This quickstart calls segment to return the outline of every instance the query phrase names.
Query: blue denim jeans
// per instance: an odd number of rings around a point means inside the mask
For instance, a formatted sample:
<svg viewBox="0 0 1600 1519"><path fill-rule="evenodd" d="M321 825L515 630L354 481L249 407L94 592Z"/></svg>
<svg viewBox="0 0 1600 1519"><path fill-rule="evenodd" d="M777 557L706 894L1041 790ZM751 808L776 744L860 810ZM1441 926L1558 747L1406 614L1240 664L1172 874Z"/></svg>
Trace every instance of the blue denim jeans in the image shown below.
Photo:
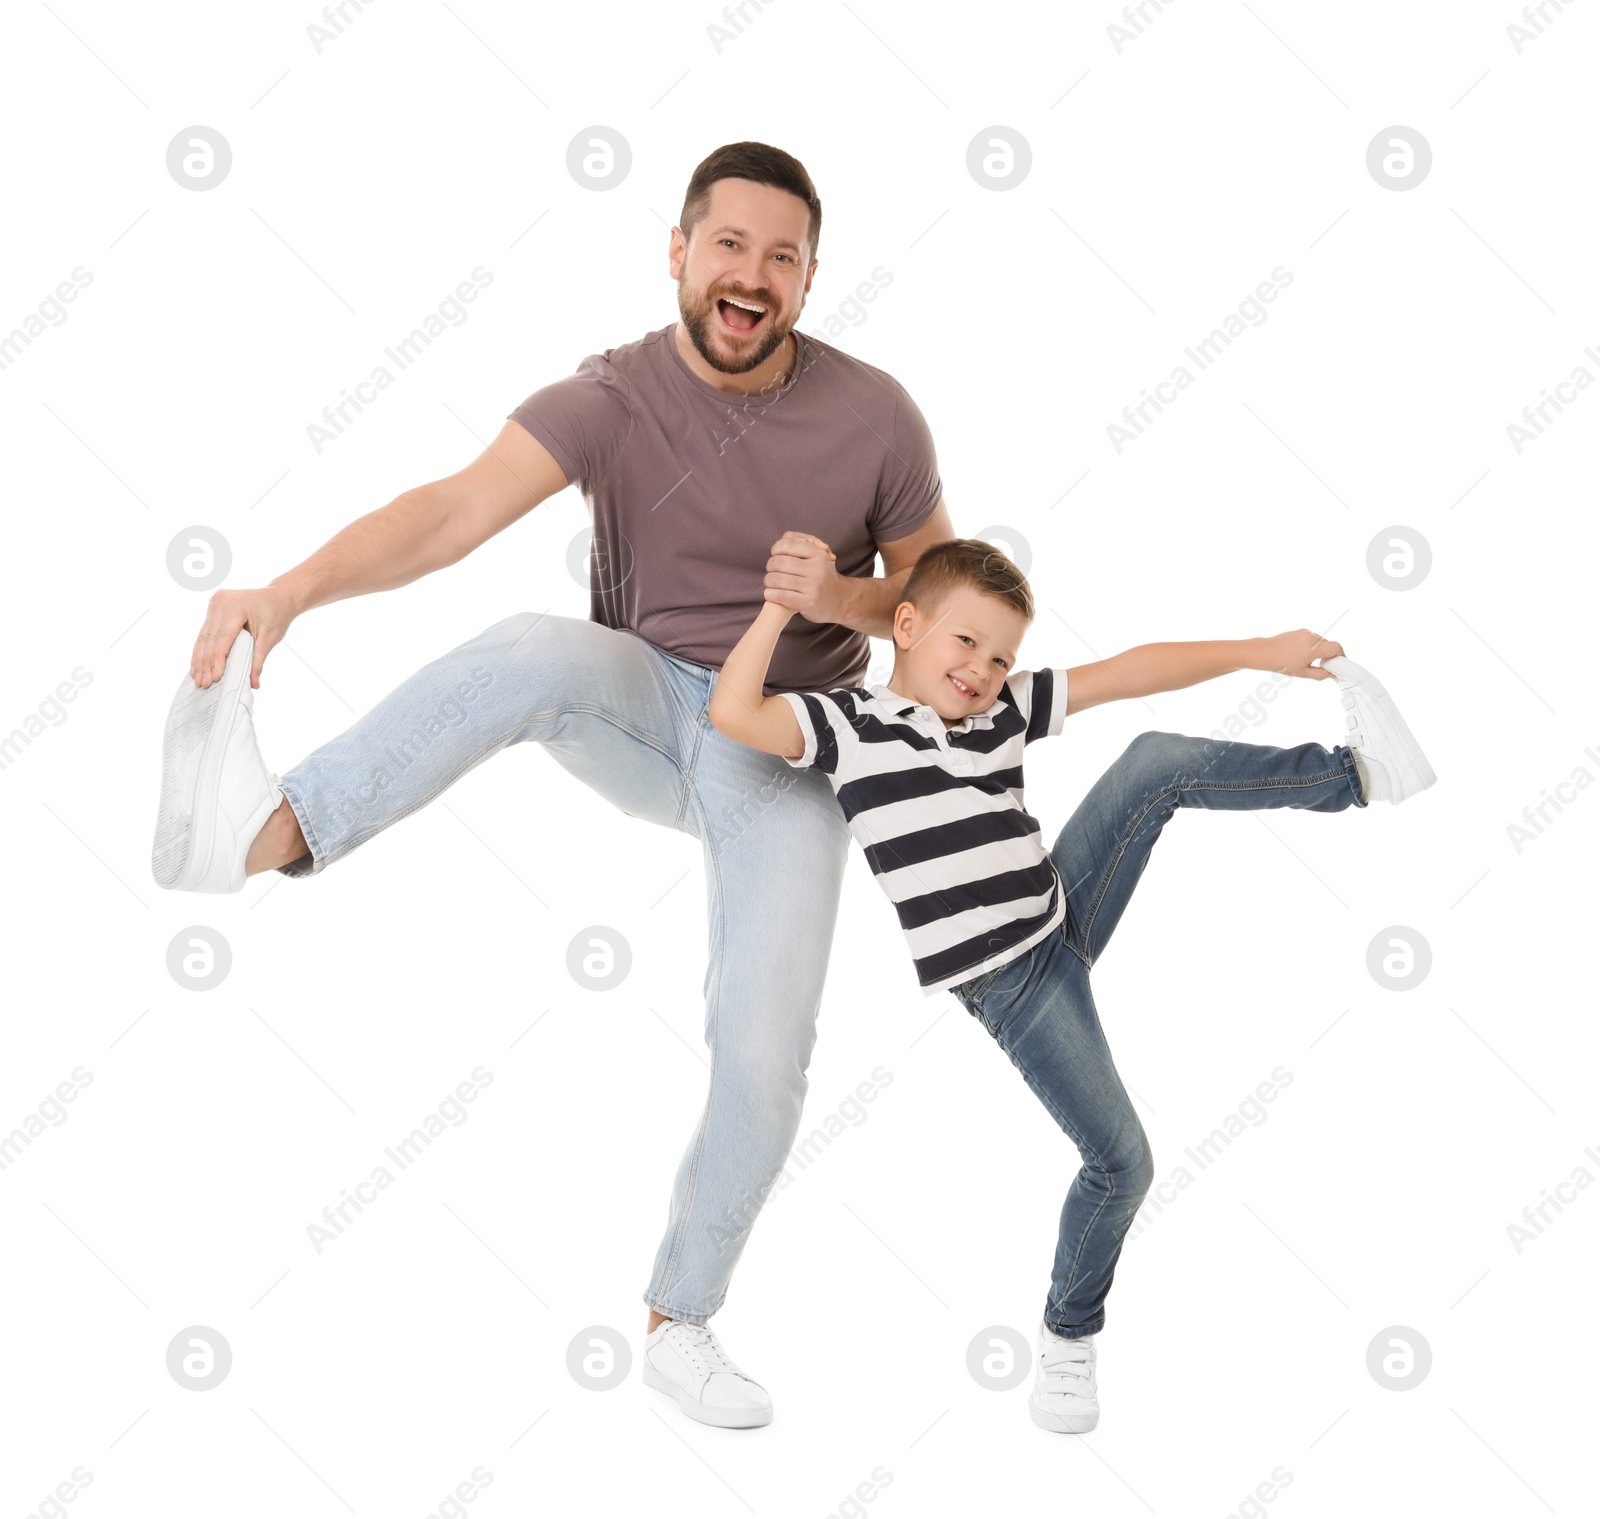
<svg viewBox="0 0 1600 1519"><path fill-rule="evenodd" d="M1138 736L1092 787L1050 850L1067 895L1062 928L1005 965L952 988L954 995L997 1041L1045 1107L1077 1147L1082 1163L1062 1208L1056 1253L1043 1321L1065 1339L1088 1336L1104 1327L1105 1305L1124 1238L1153 1181L1151 1147L1110 1055L1091 990L1089 974L1122 916L1164 825L1179 807L1240 811L1288 807L1328 813L1362 805L1359 778L1348 746L1329 749L1314 743L1282 748L1148 731Z"/></svg>
<svg viewBox="0 0 1600 1519"><path fill-rule="evenodd" d="M704 1032L712 1070L706 1104L677 1171L666 1226L644 1301L667 1316L701 1324L719 1308L755 1217L780 1173L798 1130L850 835L826 777L723 737L709 722L708 705L718 672L666 654L633 633L574 618L529 613L508 617L416 672L340 735L316 750L279 779L311 852L282 870L290 876L314 875L433 799L475 766L514 743L537 742L561 765L627 814L691 834L703 844L709 929ZM536 792L508 827L535 830L540 809ZM593 847L625 859L626 841L595 839Z"/></svg>

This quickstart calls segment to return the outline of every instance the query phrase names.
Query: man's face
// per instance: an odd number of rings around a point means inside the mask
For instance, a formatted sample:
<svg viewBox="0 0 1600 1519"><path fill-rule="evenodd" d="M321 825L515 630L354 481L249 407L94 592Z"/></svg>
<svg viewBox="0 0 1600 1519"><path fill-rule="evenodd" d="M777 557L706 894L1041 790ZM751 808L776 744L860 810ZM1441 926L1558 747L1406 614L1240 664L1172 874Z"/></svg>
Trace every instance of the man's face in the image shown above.
<svg viewBox="0 0 1600 1519"><path fill-rule="evenodd" d="M761 365L783 344L800 315L816 264L807 247L809 211L802 199L776 188L730 177L711 186L708 208L686 243L678 228L672 234L668 268L678 283L680 316L697 351L710 366L727 374L743 374Z"/></svg>

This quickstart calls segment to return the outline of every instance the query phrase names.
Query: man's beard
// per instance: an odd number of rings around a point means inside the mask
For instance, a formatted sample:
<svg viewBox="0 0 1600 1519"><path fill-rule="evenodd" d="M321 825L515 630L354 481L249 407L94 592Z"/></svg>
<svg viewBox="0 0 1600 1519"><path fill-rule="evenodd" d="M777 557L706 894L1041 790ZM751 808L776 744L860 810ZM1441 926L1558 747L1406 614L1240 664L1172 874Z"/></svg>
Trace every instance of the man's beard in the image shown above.
<svg viewBox="0 0 1600 1519"><path fill-rule="evenodd" d="M701 309L691 310L684 280L679 280L680 315L696 350L709 365L725 374L743 374L755 369L771 357L786 340L793 325L780 327L776 304L763 292L740 297L759 302L767 307L767 329L761 339L747 355L740 359L726 359L711 346L712 322L716 312L716 301L707 291Z"/></svg>

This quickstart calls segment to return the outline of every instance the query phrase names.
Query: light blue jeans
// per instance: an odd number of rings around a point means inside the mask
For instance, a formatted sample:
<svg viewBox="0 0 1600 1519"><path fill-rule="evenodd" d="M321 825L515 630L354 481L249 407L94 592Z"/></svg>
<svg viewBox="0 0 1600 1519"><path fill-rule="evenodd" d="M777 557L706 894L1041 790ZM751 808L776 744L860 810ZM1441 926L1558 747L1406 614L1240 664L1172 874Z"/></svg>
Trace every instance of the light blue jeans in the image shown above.
<svg viewBox="0 0 1600 1519"><path fill-rule="evenodd" d="M290 876L313 875L438 796L469 770L512 744L531 741L625 813L699 837L704 847L709 929L704 1031L712 1072L706 1104L677 1171L666 1228L644 1301L668 1317L701 1324L720 1307L754 1219L782 1169L798 1130L850 838L826 777L725 738L710 725L707 706L719 672L668 655L633 633L550 613L508 617L413 674L353 725L279 778L311 853L281 869ZM626 840L594 842L624 858ZM537 814L532 797L520 828Z"/></svg>

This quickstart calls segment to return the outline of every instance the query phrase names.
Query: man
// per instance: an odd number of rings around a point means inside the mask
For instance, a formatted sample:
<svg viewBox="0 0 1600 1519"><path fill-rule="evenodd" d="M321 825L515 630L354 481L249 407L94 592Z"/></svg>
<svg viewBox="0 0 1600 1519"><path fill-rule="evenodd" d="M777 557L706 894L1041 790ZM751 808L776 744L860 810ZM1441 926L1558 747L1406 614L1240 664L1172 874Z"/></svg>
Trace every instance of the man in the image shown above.
<svg viewBox="0 0 1600 1519"><path fill-rule="evenodd" d="M706 715L718 669L765 599L798 611L772 657L769 692L858 684L921 549L953 535L926 422L894 379L795 329L816 270L821 204L803 165L782 150L750 141L721 147L695 169L669 247L669 272L678 285L679 322L585 361L574 375L529 395L481 456L456 475L413 489L343 529L311 557L263 589L215 592L168 722L153 869L165 888L230 892L262 869L311 876L436 796L468 770L514 742L532 741L627 813L694 834L704 842L710 935L705 1031L713 1069L706 1107L682 1159L650 1286L644 1378L704 1423L742 1427L771 1421L771 1398L729 1358L706 1321L720 1306L750 1228L796 1137L849 837L826 781L720 735ZM594 515L590 620L519 613L416 672L347 730L280 777L265 770L250 722L264 658L302 612L347 597L393 588L458 561L571 481L580 485Z"/></svg>

